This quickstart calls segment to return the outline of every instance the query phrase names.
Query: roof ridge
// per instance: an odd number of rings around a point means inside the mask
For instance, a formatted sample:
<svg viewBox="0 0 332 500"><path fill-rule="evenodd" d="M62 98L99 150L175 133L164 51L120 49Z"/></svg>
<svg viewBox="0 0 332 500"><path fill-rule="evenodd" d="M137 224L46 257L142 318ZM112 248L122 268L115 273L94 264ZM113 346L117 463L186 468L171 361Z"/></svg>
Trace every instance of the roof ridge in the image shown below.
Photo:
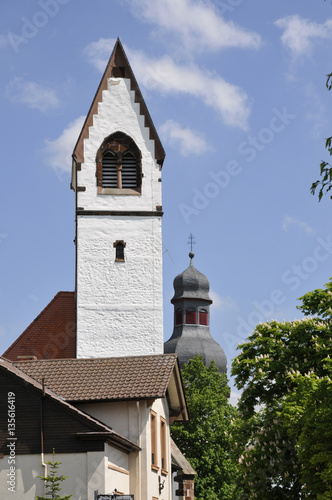
<svg viewBox="0 0 332 500"><path fill-rule="evenodd" d="M176 358L178 357L177 353L163 353L159 354L151 354L141 355L121 356L95 357L85 358L58 358L54 359L50 358L46 359L39 359L33 360L29 359L25 360L18 360L13 362L16 367L16 364L41 363L49 363L53 362L58 363L63 362L82 362L87 361L96 362L104 360L114 360L135 359L158 358L172 357Z"/></svg>

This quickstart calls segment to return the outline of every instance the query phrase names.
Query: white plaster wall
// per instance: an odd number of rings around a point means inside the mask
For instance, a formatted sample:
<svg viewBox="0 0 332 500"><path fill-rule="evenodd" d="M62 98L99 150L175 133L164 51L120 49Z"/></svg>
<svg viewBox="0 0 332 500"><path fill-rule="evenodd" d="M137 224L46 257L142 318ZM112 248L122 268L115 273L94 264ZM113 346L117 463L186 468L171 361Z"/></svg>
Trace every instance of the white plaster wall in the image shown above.
<svg viewBox="0 0 332 500"><path fill-rule="evenodd" d="M119 492L121 492L124 494L134 494L134 492L130 490L130 475L132 472L129 468L129 456L123 452L115 449L106 444L107 466L105 487L105 491L99 493L113 493L115 489ZM121 471L114 469L119 467Z"/></svg>
<svg viewBox="0 0 332 500"><path fill-rule="evenodd" d="M155 210L157 205L161 205L161 182L157 181L162 177L154 157L154 141L149 139L149 129L144 126L144 117L139 114L139 104L134 102L135 94L130 89L130 79L110 78L108 82L108 89L102 92L102 101L98 106L98 114L93 116L93 124L89 129L89 137L84 140L84 162L81 167L81 171L77 171L77 178L78 186L84 186L86 191L77 193L78 199L78 206L88 210ZM141 195L98 195L96 181L96 154L104 139L116 131L121 131L130 136L136 143L142 154L142 170L143 174Z"/></svg>
<svg viewBox="0 0 332 500"><path fill-rule="evenodd" d="M79 216L77 223L77 357L95 357L162 354L163 349L162 261L161 219L156 217L112 216ZM126 241L125 254L125 262L115 262L115 249L112 244L118 240Z"/></svg>
<svg viewBox="0 0 332 500"><path fill-rule="evenodd" d="M103 452L89 452L91 453L55 454L56 461L61 462L58 471L59 473L69 477L61 483L61 495L72 495L74 500L94 500L94 490L97 489L101 491L105 488L105 464L109 461ZM44 470L41 464L41 455L16 455L16 479L15 492L8 491L7 478L8 471L7 456L0 460L0 498L4 500L35 500L36 495L43 496L43 482L36 476L44 476ZM52 454L46 454L44 458L45 462L54 460Z"/></svg>
<svg viewBox="0 0 332 500"><path fill-rule="evenodd" d="M126 401L128 402L108 403L107 402L101 403L88 403L77 405L79 409L96 418L101 421L106 425L112 428L116 432L129 439L136 444L138 444L140 432L139 429L139 415L136 401ZM141 408L143 404L143 410L146 406L146 404L143 400L140 404L140 411L142 412Z"/></svg>
<svg viewBox="0 0 332 500"><path fill-rule="evenodd" d="M159 497L159 483L158 476L165 480L164 488L160 497L164 500L171 500L172 496L171 459L170 436L168 405L166 399L158 399L153 402L152 406L147 407L146 401L140 401L139 406L139 414L136 402L110 403L83 404L79 405L80 409L100 420L113 428L113 430L121 434L140 446L141 450L138 454L130 453L128 465L130 472L130 489L131 493L142 500L149 499L153 497ZM157 414L157 424L158 464L161 464L160 449L161 436L160 435L160 415L166 419L167 427L167 461L168 473L165 477L160 471L155 471L151 469L151 440L150 411L152 408Z"/></svg>
<svg viewBox="0 0 332 500"><path fill-rule="evenodd" d="M127 401L129 402L83 404L79 405L79 409L98 419L110 427L116 432L129 439L140 447L143 450L139 452L131 452L128 456L129 484L129 488L130 494L134 494L135 498L142 500L148 497L140 493L147 488L148 477L146 472L147 468L146 463L147 458L146 441L146 423L147 413L145 401L140 401L138 405L135 401ZM118 462L123 464L118 466L126 468L124 462L119 460ZM114 462L114 456L109 458L110 462ZM107 487L110 483L107 478ZM120 490L116 485L115 487Z"/></svg>

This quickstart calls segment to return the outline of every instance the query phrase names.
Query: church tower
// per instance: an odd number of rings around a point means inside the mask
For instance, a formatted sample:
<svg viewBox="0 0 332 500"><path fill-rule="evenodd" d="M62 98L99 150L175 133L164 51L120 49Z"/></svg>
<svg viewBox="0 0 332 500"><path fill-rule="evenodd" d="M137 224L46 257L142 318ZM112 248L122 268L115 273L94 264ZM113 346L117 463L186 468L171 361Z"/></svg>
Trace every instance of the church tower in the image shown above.
<svg viewBox="0 0 332 500"><path fill-rule="evenodd" d="M225 353L223 349L212 337L210 331L210 307L212 301L209 295L209 282L206 276L201 273L194 267L193 262L194 254L189 252L190 264L188 268L174 279L174 295L171 301L174 306L174 328L172 336L164 345L164 353L177 353L181 369L192 358L198 354L202 356L205 366L209 366L213 359L214 360L219 372L226 372L227 368L227 361Z"/></svg>
<svg viewBox="0 0 332 500"><path fill-rule="evenodd" d="M163 353L162 262L162 246L161 225L162 215L161 192L161 169L165 155L163 148L121 43L118 38L73 152L72 187L75 191L76 203L76 271L77 357L121 356Z"/></svg>

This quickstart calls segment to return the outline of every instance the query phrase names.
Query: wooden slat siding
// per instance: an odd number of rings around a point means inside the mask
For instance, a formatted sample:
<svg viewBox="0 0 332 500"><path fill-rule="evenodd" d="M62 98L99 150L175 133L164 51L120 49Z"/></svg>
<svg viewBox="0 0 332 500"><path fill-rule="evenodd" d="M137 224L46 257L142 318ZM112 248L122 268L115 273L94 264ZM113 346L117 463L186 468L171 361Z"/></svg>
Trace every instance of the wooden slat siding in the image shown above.
<svg viewBox="0 0 332 500"><path fill-rule="evenodd" d="M8 392L15 392L16 422L15 437L17 437L15 454L37 454L41 452L40 426L40 403L42 395L38 390L19 382L13 377L0 373L0 454L9 455L8 440L8 426L7 422L8 408ZM75 432L86 432L96 430L72 414L66 408L46 395L43 402L44 410L44 453L52 453L54 447L57 453L69 453L93 451L104 451L104 441L81 441L75 436Z"/></svg>

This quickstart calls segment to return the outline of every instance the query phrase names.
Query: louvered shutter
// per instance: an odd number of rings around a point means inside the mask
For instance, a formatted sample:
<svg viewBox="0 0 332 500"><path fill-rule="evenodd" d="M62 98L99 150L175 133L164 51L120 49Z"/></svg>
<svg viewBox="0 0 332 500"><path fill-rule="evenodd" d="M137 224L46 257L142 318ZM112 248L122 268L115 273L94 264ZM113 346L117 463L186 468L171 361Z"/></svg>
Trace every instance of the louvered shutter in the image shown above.
<svg viewBox="0 0 332 500"><path fill-rule="evenodd" d="M117 174L116 161L115 154L110 151L106 151L103 156L102 163L102 188L117 188Z"/></svg>
<svg viewBox="0 0 332 500"><path fill-rule="evenodd" d="M122 161L122 188L137 188L137 165L135 156L132 153L128 152L123 154Z"/></svg>

